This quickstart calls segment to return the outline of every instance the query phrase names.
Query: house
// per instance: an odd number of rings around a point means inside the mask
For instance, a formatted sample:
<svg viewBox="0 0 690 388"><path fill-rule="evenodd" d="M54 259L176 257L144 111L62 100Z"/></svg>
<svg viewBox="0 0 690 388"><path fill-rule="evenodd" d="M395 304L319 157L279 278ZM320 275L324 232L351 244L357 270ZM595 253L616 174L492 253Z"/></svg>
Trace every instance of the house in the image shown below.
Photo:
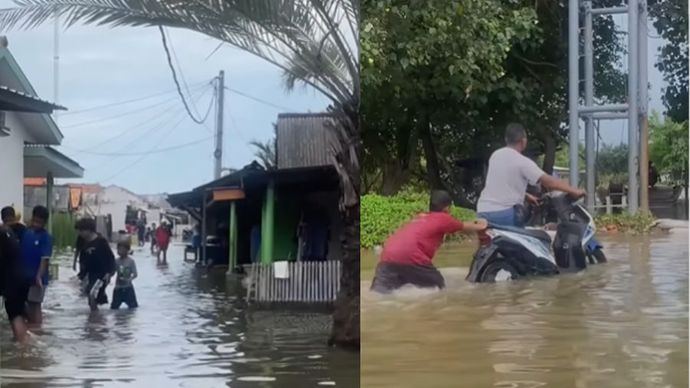
<svg viewBox="0 0 690 388"><path fill-rule="evenodd" d="M25 177L37 177L46 178L46 203L51 209L53 201L47 201L48 198L53 196L53 183L55 178L79 178L83 176L84 169L76 162L51 147L59 145L63 139L63 135L50 115L56 110L64 110L65 108L38 98L36 92L7 47L7 39L2 39L0 50L0 154L3 160L3 167L0 174L2 181L0 188L0 206L11 205L18 209L24 209L24 190L23 186Z"/></svg>
<svg viewBox="0 0 690 388"><path fill-rule="evenodd" d="M339 264L343 254L339 239L344 225L339 213L340 188L338 175L331 163L330 138L326 123L332 118L327 114L280 114L276 127L276 169L266 170L255 162L238 171L183 193L167 196L170 204L186 211L201 224L202 249L201 259L215 264L228 265L231 272L249 268L255 273L254 280L263 277L258 271L267 271L264 279L256 282L267 285L279 281L285 292L281 297L264 290L256 290L257 300L272 301L287 301L287 295L320 295L319 301L333 301L339 285ZM273 276L272 264L288 261L295 272L314 271L304 277L295 276L286 282Z"/></svg>

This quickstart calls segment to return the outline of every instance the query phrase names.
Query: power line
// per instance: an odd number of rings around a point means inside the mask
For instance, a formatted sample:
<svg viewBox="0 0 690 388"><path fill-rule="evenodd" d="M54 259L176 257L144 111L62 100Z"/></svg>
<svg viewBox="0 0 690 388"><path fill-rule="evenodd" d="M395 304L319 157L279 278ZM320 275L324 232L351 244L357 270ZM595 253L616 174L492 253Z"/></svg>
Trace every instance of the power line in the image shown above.
<svg viewBox="0 0 690 388"><path fill-rule="evenodd" d="M191 96L191 93L182 69L182 67L176 54L176 50L175 50L173 42L167 30L165 30L166 35L169 42L170 49L176 64L179 70L180 77L187 93L187 95ZM192 106L197 115L199 115L199 110L195 103L192 100Z"/></svg>
<svg viewBox="0 0 690 388"><path fill-rule="evenodd" d="M131 141L122 147L119 147L118 150L125 149L150 134L156 132L161 129L167 127L167 121L165 122L161 122L158 126L151 128L144 133L140 136ZM168 138L174 131L186 118L186 115L183 111L182 114L178 121L172 126L168 132L164 134L158 144L162 144L162 141ZM113 152L113 153L118 155L112 155L104 164L107 165L113 160L119 157L126 156L121 153L117 153ZM150 152L151 151L144 152L141 158L137 159L134 164L128 166L132 167L134 165L145 158ZM199 100L205 93L205 92L196 98ZM154 150L158 149L155 146L153 149ZM129 167L126 167L124 170L128 169ZM141 153L137 153L138 156ZM99 167L103 167L103 164L102 165Z"/></svg>
<svg viewBox="0 0 690 388"><path fill-rule="evenodd" d="M108 153L90 152L86 152L93 155L106 156L132 156L147 155L161 153L182 148L200 143L207 140L213 136L207 136L207 137L190 142L168 147L164 148L156 148L144 151L139 152L119 153Z"/></svg>
<svg viewBox="0 0 690 388"><path fill-rule="evenodd" d="M291 109L286 107L275 104L259 98L257 97L252 96L244 92L234 89L227 87L224 88L229 91L244 97L255 101L284 111L291 111Z"/></svg>
<svg viewBox="0 0 690 388"><path fill-rule="evenodd" d="M112 103L95 106L78 110L74 110L62 113L62 116L79 114L96 110L129 104L130 103L142 101L156 97L172 93L176 91L176 89L171 89L164 92L161 92L141 97L125 100L120 101ZM206 85L208 81L205 81L192 84L193 89L201 87Z"/></svg>
<svg viewBox="0 0 690 388"><path fill-rule="evenodd" d="M116 177L130 168L136 165L147 157L147 156L151 155L151 152L142 155L132 163L126 166L114 174L103 180L100 182L106 182ZM214 136L209 136L204 139L193 142L195 144L200 143L213 137ZM168 135L183 121L181 120L175 127L171 128L171 131L166 135ZM186 147L192 145L194 145L190 143L181 146ZM178 148L182 148L179 145Z"/></svg>
<svg viewBox="0 0 690 388"><path fill-rule="evenodd" d="M116 114L111 116L103 117L97 119L81 122L74 124L67 125L63 125L62 128L73 128L87 125L97 123L101 123L104 121L121 118L121 117L131 115L145 111L155 107L167 104L176 100L178 97L172 97L154 104L145 106L134 110Z"/></svg>
<svg viewBox="0 0 690 388"><path fill-rule="evenodd" d="M198 124L202 124L206 118L200 120L195 117L191 111L184 95L182 92L172 60L170 52L168 48L165 32L162 26L159 25L158 28L161 35L163 45L166 55L169 67L172 73L173 79L175 83L178 93L188 114L192 120Z"/></svg>
<svg viewBox="0 0 690 388"><path fill-rule="evenodd" d="M102 141L86 148L79 149L75 149L68 146L65 148L70 148L75 151L77 151L77 155L82 153L89 152L89 150L110 142L132 131L132 130L141 129L141 127L158 118L160 118L164 114L166 114L178 108L177 104L173 104L173 105L158 113L152 117L140 123L134 125L118 133L117 134ZM147 133L155 128L159 128L168 121L165 120L160 122L152 128L146 131ZM201 94L197 98L201 98L205 95L209 88L201 91ZM211 106L213 104L215 96L214 96L211 102ZM144 134L136 139L143 138ZM176 117L174 114L171 118Z"/></svg>

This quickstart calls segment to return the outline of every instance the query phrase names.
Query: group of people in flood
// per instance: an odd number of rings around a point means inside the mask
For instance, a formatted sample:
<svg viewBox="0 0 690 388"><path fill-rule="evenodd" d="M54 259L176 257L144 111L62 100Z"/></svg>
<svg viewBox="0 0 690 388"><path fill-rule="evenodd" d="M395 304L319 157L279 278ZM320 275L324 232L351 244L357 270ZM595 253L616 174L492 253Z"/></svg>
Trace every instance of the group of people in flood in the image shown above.
<svg viewBox="0 0 690 388"><path fill-rule="evenodd" d="M566 182L544 172L534 161L523 155L527 147L527 133L522 125L513 123L507 126L505 134L506 146L495 151L490 157L485 185L477 205L478 220L470 222L461 222L450 215L452 200L450 194L444 191L435 191L431 193L429 212L422 213L396 231L384 244L371 287L372 291L380 293L389 293L406 285L411 285L421 288L432 288L443 289L445 285L444 278L432 262L433 258L446 236L457 232L468 233L482 232L491 224L518 227L524 227L522 213L522 209L525 202L537 203L539 199L527 193L528 185L541 185L544 189L564 192L575 198L580 198L586 195L584 190L571 186Z"/></svg>
<svg viewBox="0 0 690 388"><path fill-rule="evenodd" d="M2 222L0 229L0 294L4 299L5 308L15 339L21 342L26 341L29 326L41 324L43 320L42 305L49 280L49 266L53 251L53 239L46 227L50 216L47 207L37 206L32 211L31 220L28 226L21 223L20 215L11 207L6 207L1 210ZM83 291L91 311L96 311L100 305L108 304L106 289L112 278L116 276L111 306L112 309L117 309L124 303L130 308L139 307L132 282L137 276L136 263L130 255L131 245L129 241L123 240L117 243L117 260L107 239L97 233L95 219L83 218L76 222L75 228L78 233L73 268L77 269L77 260L79 264L77 277L82 281Z"/></svg>

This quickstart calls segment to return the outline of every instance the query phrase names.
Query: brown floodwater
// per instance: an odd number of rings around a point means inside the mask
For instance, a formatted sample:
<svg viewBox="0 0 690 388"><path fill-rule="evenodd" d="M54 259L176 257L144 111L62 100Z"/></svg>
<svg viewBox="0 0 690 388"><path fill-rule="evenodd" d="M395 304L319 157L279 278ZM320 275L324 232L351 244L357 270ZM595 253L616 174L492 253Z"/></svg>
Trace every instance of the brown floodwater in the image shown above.
<svg viewBox="0 0 690 388"><path fill-rule="evenodd" d="M327 312L311 311L262 310L247 306L239 295L237 282L228 281L223 271L209 272L182 262L182 246L173 246L169 255L169 268L156 267L155 259L143 250L136 250L135 255L140 277L134 281L140 308L134 311L127 310L111 311L104 308L94 315L90 314L86 301L80 297L68 256L60 260L59 278L49 286L46 294L44 324L35 334L29 344L22 346L13 343L6 317L0 323L0 383L2 387L183 387L279 388L336 386L349 388L359 386L359 354L326 347L332 317ZM109 298L113 295L108 287Z"/></svg>
<svg viewBox="0 0 690 388"><path fill-rule="evenodd" d="M411 388L486 387L519 388L533 387L688 388L688 229L676 233L654 236L607 237L603 239L609 262L576 274L495 284L469 284L463 280L468 268L456 267L442 268L448 288L440 293L412 289L404 290L393 296L385 297L368 292L370 273L364 271L362 286L362 324L361 383L364 388ZM467 263L474 247L466 244L461 248L455 247L441 251L441 263Z"/></svg>

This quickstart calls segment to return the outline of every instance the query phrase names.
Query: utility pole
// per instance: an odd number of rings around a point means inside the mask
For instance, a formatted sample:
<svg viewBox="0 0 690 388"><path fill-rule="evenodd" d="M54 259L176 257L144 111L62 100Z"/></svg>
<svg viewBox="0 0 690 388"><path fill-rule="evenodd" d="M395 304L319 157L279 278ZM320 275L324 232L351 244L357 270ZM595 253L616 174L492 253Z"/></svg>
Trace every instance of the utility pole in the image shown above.
<svg viewBox="0 0 690 388"><path fill-rule="evenodd" d="M60 23L58 9L56 5L54 16L54 54L53 58L54 76L54 94L53 101L55 104L59 104L59 62L60 58L59 53L59 29ZM58 116L58 109L53 112L55 121L57 122Z"/></svg>
<svg viewBox="0 0 690 388"><path fill-rule="evenodd" d="M224 88L224 71L221 70L217 79L216 91L217 93L216 97L217 103L216 114L217 112L216 123L216 129L215 144L214 157L215 161L214 166L214 179L218 179L221 177L222 163L223 134Z"/></svg>
<svg viewBox="0 0 690 388"><path fill-rule="evenodd" d="M648 130L648 82L647 59L648 44L647 33L647 20L648 16L646 0L639 0L640 9L639 10L638 44L639 48L638 52L639 64L639 89L640 141L639 161L640 187L640 208L644 211L649 211L649 168L648 139L649 135Z"/></svg>
<svg viewBox="0 0 690 388"><path fill-rule="evenodd" d="M595 184L594 173L595 168L593 120L628 120L628 212L633 213L638 212L640 194L646 194L647 187L643 180L643 191L640 190L640 178L645 179L647 175L646 106L647 93L646 22L646 0L628 0L628 5L605 8L593 8L591 1L569 0L569 87L568 91L569 109L570 183L575 187L578 183L578 175L579 117L585 118L585 135L587 175L586 185L589 196L587 204L590 209L594 207ZM593 40L592 17L628 13L628 68L627 103L621 104L595 105L593 89ZM579 49L580 41L579 8L582 4L584 16L585 99L585 106L579 106ZM643 198L643 207L648 201ZM638 124L639 120L642 124L642 129Z"/></svg>

